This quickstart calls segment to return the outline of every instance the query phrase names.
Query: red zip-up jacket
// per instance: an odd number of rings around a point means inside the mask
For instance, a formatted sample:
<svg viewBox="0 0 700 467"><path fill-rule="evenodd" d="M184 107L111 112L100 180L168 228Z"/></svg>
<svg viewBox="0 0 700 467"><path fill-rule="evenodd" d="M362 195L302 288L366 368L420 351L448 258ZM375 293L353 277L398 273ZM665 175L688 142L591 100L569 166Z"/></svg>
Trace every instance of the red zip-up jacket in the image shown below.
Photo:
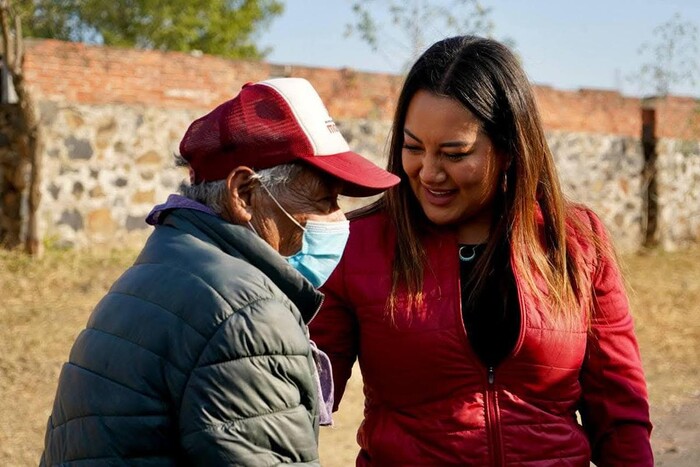
<svg viewBox="0 0 700 467"><path fill-rule="evenodd" d="M591 291L589 327L582 308L580 322L573 327L556 322L527 290L514 267L521 312L521 326L517 343L509 356L496 368L485 368L470 346L462 319L456 234L449 231L431 233L424 242L429 264L425 267L423 307L411 313L398 313L392 324L384 308L390 292L395 236L390 220L381 211L352 221L350 237L342 261L323 289L327 297L321 311L311 324L312 339L330 356L333 365L336 404L340 402L355 359L359 358L364 384L365 402L364 419L357 436L361 450L357 459L357 466L507 466L588 466L591 459L600 466L653 466L649 437L651 429L646 387L626 296L616 264L596 253L596 248L577 237L569 241L577 242L583 263L590 272L587 286ZM601 222L591 212L581 210L576 214L589 219L595 234L606 240ZM577 421L576 410L580 411L583 427ZM399 295L399 311L406 299Z"/></svg>

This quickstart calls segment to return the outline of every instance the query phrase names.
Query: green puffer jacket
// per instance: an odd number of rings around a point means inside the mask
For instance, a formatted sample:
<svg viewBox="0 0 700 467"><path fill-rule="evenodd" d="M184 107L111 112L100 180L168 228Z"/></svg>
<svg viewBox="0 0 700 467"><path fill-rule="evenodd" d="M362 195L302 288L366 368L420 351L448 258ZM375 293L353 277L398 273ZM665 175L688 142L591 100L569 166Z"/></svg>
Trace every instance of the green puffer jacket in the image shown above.
<svg viewBox="0 0 700 467"><path fill-rule="evenodd" d="M41 465L83 466L142 465L270 466L282 464L318 465L318 407L315 369L306 324L316 313L324 297L250 230L198 211L179 209L172 211L154 231L134 265L121 276L95 308L84 331L78 337L61 372L54 407L48 423Z"/></svg>

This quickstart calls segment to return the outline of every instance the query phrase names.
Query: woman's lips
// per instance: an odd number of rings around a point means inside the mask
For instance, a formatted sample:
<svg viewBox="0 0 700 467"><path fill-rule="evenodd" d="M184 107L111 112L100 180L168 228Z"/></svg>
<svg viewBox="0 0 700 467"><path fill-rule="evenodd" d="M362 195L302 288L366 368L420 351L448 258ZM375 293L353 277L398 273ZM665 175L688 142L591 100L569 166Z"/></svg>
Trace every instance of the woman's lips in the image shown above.
<svg viewBox="0 0 700 467"><path fill-rule="evenodd" d="M450 203L456 196L459 190L440 190L426 187L422 186L423 195L425 200L429 203L436 206L443 206Z"/></svg>

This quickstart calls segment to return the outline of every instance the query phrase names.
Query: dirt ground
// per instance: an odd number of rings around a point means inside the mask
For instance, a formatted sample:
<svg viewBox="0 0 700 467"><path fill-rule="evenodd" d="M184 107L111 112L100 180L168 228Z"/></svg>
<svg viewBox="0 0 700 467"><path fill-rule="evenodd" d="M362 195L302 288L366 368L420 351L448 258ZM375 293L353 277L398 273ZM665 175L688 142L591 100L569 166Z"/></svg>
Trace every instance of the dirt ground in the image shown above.
<svg viewBox="0 0 700 467"><path fill-rule="evenodd" d="M132 262L136 251L72 252L50 251L43 260L35 261L14 253L0 252L0 420L4 421L0 435L0 466L36 466L42 449L45 425L53 400L58 373L78 332L83 328L91 309L120 273ZM657 466L700 467L700 249L677 253L659 253L625 256L622 260L629 285L629 292L649 388L654 425L653 442ZM323 428L321 435L321 460L325 467L342 467L353 465L357 449L355 433L361 419L363 403L359 373L356 369L332 428Z"/></svg>
<svg viewBox="0 0 700 467"><path fill-rule="evenodd" d="M698 392L678 407L665 410L653 410L652 414L655 427L652 439L657 466L680 467L695 467L700 466L700 392Z"/></svg>

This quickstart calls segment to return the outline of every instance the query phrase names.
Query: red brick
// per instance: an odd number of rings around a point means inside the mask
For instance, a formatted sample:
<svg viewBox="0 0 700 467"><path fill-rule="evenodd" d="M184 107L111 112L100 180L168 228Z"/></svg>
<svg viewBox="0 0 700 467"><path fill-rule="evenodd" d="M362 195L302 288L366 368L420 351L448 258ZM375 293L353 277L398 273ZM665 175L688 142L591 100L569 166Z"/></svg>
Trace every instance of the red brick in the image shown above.
<svg viewBox="0 0 700 467"><path fill-rule="evenodd" d="M26 69L27 79L38 98L52 99L86 104L133 103L164 108L210 108L232 97L245 82L266 79L273 73L284 72L310 80L327 105L331 114L338 119L363 118L390 120L403 78L397 75L358 72L353 70L289 66L253 61L232 60L206 55L198 56L177 52L150 51L89 45L51 40L30 40L27 44ZM618 134L638 137L641 132L641 103L639 99L610 91L584 89L577 91L563 91L544 86L535 86L535 92L545 128L549 130ZM671 97L655 103L657 110L657 136L698 139L700 121L697 100L691 98ZM204 89L208 101L168 92L172 89Z"/></svg>

